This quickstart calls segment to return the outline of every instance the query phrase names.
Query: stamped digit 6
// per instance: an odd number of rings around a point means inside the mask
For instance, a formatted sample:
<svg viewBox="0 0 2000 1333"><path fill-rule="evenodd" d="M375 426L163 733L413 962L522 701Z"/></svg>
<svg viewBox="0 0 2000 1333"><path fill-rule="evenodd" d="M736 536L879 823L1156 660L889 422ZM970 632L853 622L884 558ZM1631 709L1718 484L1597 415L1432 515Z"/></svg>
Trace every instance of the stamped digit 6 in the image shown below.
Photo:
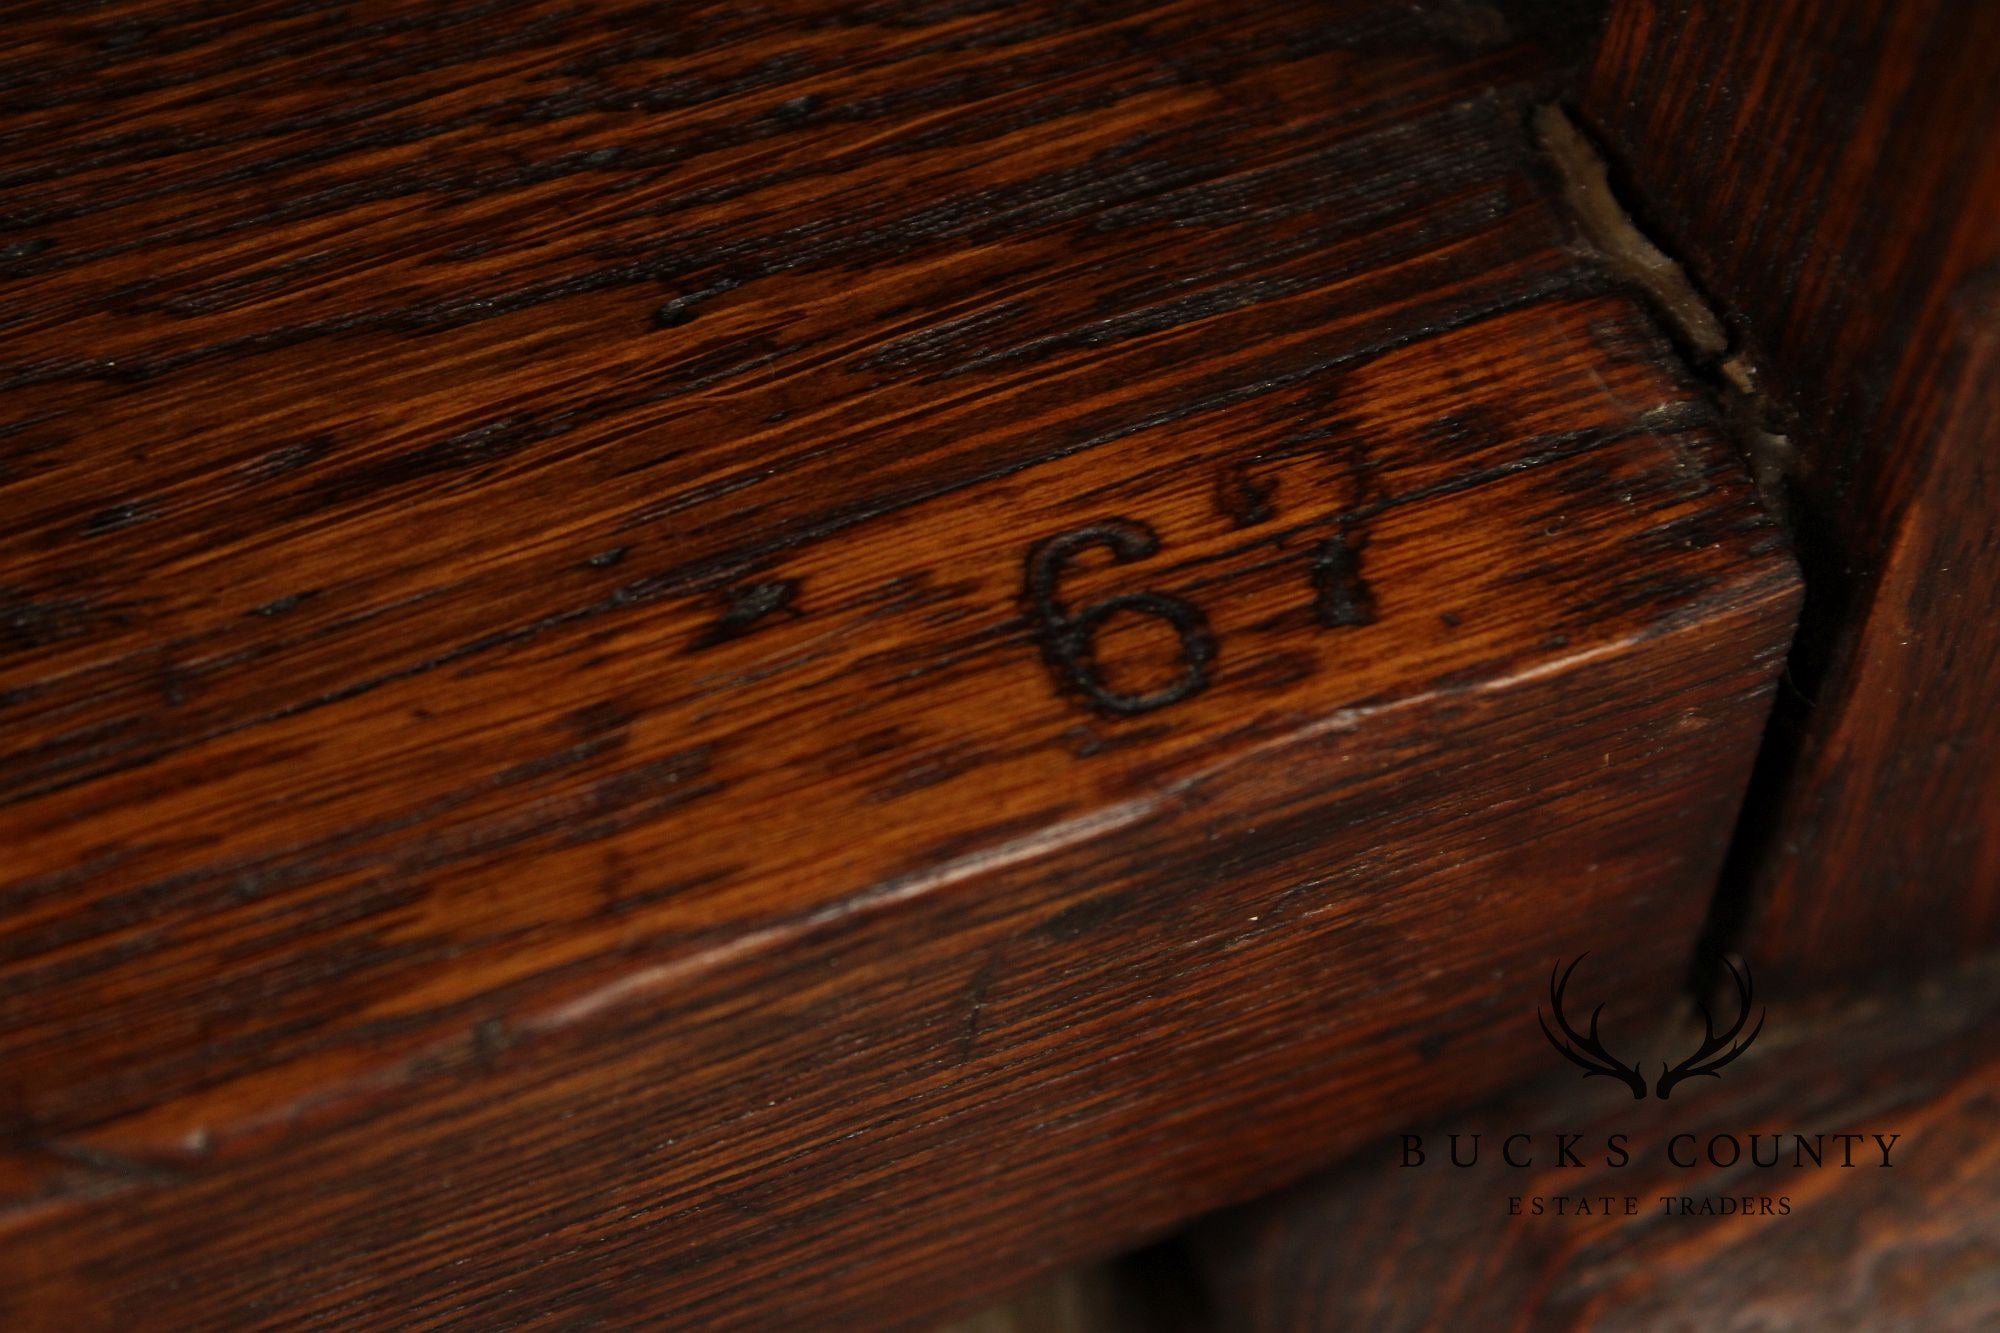
<svg viewBox="0 0 2000 1333"><path fill-rule="evenodd" d="M1146 713L1192 697L1207 687L1218 649L1205 614L1191 603L1169 594L1150 591L1120 594L1072 611L1060 600L1059 585L1067 563L1086 547L1103 546L1119 564L1155 555L1161 545L1155 532L1145 524L1123 519L1109 519L1039 542L1028 554L1025 589L1042 650L1059 686L1077 692L1100 712L1117 717ZM1180 640L1184 663L1181 675L1169 684L1142 694L1124 693L1109 687L1096 659L1095 636L1107 621L1121 612L1155 616L1169 623Z"/></svg>

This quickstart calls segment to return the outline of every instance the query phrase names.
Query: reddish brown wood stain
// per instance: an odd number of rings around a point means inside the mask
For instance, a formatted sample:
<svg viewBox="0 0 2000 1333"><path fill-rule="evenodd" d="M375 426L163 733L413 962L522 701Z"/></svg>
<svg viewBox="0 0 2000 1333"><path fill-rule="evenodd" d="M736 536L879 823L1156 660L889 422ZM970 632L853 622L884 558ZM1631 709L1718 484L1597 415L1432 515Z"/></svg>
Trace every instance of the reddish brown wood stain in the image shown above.
<svg viewBox="0 0 2000 1333"><path fill-rule="evenodd" d="M7 1116L0 1306L12 1324L209 1326L313 1317L375 1323L922 1321L1031 1273L1280 1182L1394 1116L1459 1102L1510 1077L1517 1013L1555 952L1621 949L1634 989L1666 984L1699 919L1792 616L1793 572L1700 401L1634 303L1573 249L1526 144L1531 52L1398 11L1269 5L621 7L617 5L22 14L3 68L7 282L0 770L0 1066ZM1217 646L1204 689L1165 709L1109 718L1059 687L1022 584L1034 543L1114 518L1157 534L1155 555L1073 560L1060 585L1070 606L1151 590L1201 608ZM1154 618L1108 621L1094 648L1118 690L1174 679L1182 647Z"/></svg>
<svg viewBox="0 0 2000 1333"><path fill-rule="evenodd" d="M1472 1113L1407 1128L1427 1152L1422 1166L1403 1168L1400 1134L1313 1183L1203 1223L1192 1246L1211 1285L1219 1326L1261 1333L1371 1328L1395 1331L1457 1327L1630 1329L1775 1327L1956 1330L1991 1327L2000 1310L1992 1274L2000 1248L2000 1164L1990 1130L2000 1106L2000 975L1990 965L1872 1003L1778 1007L1752 1052L1713 1082L1691 1083L1671 1100L1635 1102L1614 1084L1555 1077ZM1454 1132L1464 1159L1478 1157L1464 1170L1448 1165ZM1559 1155L1556 1135L1571 1135L1571 1162ZM1698 1024L1677 1034L1682 1050L1702 1032ZM1510 1149L1527 1167L1511 1170L1499 1158Z"/></svg>
<svg viewBox="0 0 2000 1333"><path fill-rule="evenodd" d="M2000 596L2000 186L2000 90L1991 55L2000 45L2000 7L1940 0L1884 5L1852 0L1745 4L1682 0L1618 0L1580 108L1624 168L1647 221L1725 308L1739 342L1762 366L1798 449L1798 514L1811 598L1792 677L1804 692L1774 753L1772 800L1752 805L1753 830L1765 833L1751 867L1746 946L1772 980L1825 984L1925 967L2000 945L2000 647L1992 628Z"/></svg>

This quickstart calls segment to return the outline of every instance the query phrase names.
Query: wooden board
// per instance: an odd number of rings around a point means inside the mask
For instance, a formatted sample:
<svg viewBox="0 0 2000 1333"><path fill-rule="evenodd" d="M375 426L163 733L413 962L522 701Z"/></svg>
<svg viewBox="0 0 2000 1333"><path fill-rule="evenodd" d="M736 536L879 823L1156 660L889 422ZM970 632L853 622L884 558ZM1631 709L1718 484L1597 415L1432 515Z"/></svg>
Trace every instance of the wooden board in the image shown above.
<svg viewBox="0 0 2000 1333"><path fill-rule="evenodd" d="M1702 912L1793 615L1794 572L1699 396L1636 304L1578 252L1528 145L1537 57L1504 30L1362 5L823 6L554 6L22 14L7 65L5 463L0 1072L7 1096L0 1310L10 1327L208 1327L312 1317L371 1324L918 1322L1294 1176L1395 1116L1465 1101L1511 1077L1513 1012L1557 951L1617 948L1638 991L1677 975Z"/></svg>
<svg viewBox="0 0 2000 1333"><path fill-rule="evenodd" d="M1731 909L1749 923L1742 942L1772 984L1828 982L1913 971L2000 945L2000 634L2000 164L2000 6L1943 1L1757 4L1618 0L1579 110L1618 161L1643 220L1724 308L1739 346L1761 368L1771 427L1789 433L1798 460L1793 485L1809 602L1789 678L1796 686L1751 808L1742 900Z"/></svg>
<svg viewBox="0 0 2000 1333"><path fill-rule="evenodd" d="M1636 1102L1608 1081L1579 1082L1571 1071L1474 1113L1415 1128L1434 1149L1449 1152L1446 1134L1483 1136L1476 1167L1401 1168L1398 1141L1386 1140L1342 1169L1276 1198L1203 1222L1193 1247L1223 1328L1248 1330L1426 1330L1459 1328L1972 1330L2000 1321L2000 1165L1991 1130L2000 1111L2000 975L1989 965L1872 1002L1791 1009L1776 1004L1751 1050L1709 1082L1690 1082L1668 1099ZM1609 1199L1611 1209L1557 1216L1557 1201ZM1519 1132L1511 1150L1530 1167L1504 1170L1493 1160ZM1573 1135L1575 1166L1558 1157L1554 1135ZM1623 1165L1608 1145L1612 1134L1625 1134ZM1885 1169L1876 1133L1892 1138ZM1666 1213L1662 1197L1693 1200Z"/></svg>

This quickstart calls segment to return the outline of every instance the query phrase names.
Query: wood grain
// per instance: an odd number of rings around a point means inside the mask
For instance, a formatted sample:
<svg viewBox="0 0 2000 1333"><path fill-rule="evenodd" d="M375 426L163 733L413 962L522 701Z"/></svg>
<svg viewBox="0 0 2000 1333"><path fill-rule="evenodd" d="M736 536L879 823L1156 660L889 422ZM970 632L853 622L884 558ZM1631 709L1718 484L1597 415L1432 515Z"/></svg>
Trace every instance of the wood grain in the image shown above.
<svg viewBox="0 0 2000 1333"><path fill-rule="evenodd" d="M1701 913L1794 612L1795 574L1699 396L1637 305L1579 253L1527 142L1538 55L1494 26L1358 5L793 5L572 5L23 9L0 78L8 228L0 770L0 1068L6 1111L0 1310L12 1327L103 1326L919 1323L1294 1176L1397 1115L1464 1102L1510 1077L1513 1043L1492 1033L1559 950L1620 948L1637 989L1677 972ZM1089 535L1039 589L1034 552Z"/></svg>
<svg viewBox="0 0 2000 1333"><path fill-rule="evenodd" d="M1763 836L1746 855L1745 946L1773 982L1822 983L1913 971L2000 945L2000 681L2000 410L2000 90L1991 55L2000 45L2000 7L1942 1L1739 4L1618 0L1579 108L1619 162L1644 219L1723 307L1797 451L1796 512L1809 593L1789 701L1750 817Z"/></svg>
<svg viewBox="0 0 2000 1333"><path fill-rule="evenodd" d="M1391 1139L1318 1181L1201 1224L1195 1251L1217 1307L1216 1328L1249 1330L1692 1329L1974 1330L2000 1320L2000 1169L1991 1128L2000 1112L2000 976L1990 964L1871 1002L1773 1010L1753 1049L1712 1083L1690 1083L1670 1100L1634 1102L1614 1085L1576 1082L1573 1071L1472 1113L1420 1128L1434 1150L1446 1151L1444 1133L1482 1134L1479 1166L1403 1169ZM1641 1199L1637 1213L1554 1216L1552 1199ZM1736 1201L1733 1212L1663 1214L1661 1196ZM1817 1134L1823 1169L1770 1135ZM1533 1134L1513 1147L1532 1167L1509 1171L1492 1160L1513 1133ZM1886 1170L1874 1140L1842 1145L1833 1134L1895 1134ZM1577 1165L1562 1164L1552 1144L1554 1134L1575 1134ZM1757 1133L1763 1166L1730 1157ZM1515 1197L1545 1199L1543 1216L1509 1210ZM1630 1159L1620 1167L1604 1145L1623 1132Z"/></svg>

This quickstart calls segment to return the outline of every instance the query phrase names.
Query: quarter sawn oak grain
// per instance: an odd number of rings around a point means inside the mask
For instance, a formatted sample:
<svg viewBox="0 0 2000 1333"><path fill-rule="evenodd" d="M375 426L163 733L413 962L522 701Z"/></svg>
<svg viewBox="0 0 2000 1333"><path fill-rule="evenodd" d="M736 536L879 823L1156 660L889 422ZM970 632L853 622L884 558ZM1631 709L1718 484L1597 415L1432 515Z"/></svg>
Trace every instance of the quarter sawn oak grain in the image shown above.
<svg viewBox="0 0 2000 1333"><path fill-rule="evenodd" d="M0 1068L6 1108L0 1311L12 1326L207 1327L310 1319L383 1325L916 1323L1297 1175L1396 1118L1457 1104L1510 1078L1515 1014L1555 952L1617 952L1635 990L1677 973L1699 920L1794 611L1793 570L1699 398L1635 303L1578 252L1527 145L1535 54L1496 29L1359 6L572 6L23 10L1 76L6 279L0 619ZM1197 689L1142 711L1102 703L1175 691L1196 650L1164 605L1193 607L1211 643ZM1066 630L1031 577L1031 553L1079 531L1127 535L1076 549L1053 584Z"/></svg>
<svg viewBox="0 0 2000 1333"><path fill-rule="evenodd" d="M1756 358L1797 446L1796 507L1809 594L1788 696L1746 824L1763 834L1744 859L1743 948L1772 983L1796 987L1904 975L2000 947L2000 643L1992 627L2000 599L2000 88L1992 55L2000 46L2000 5L1931 0L1741 4L1688 0L1618 0L1579 107L1624 167L1649 222L1723 307L1739 344Z"/></svg>

